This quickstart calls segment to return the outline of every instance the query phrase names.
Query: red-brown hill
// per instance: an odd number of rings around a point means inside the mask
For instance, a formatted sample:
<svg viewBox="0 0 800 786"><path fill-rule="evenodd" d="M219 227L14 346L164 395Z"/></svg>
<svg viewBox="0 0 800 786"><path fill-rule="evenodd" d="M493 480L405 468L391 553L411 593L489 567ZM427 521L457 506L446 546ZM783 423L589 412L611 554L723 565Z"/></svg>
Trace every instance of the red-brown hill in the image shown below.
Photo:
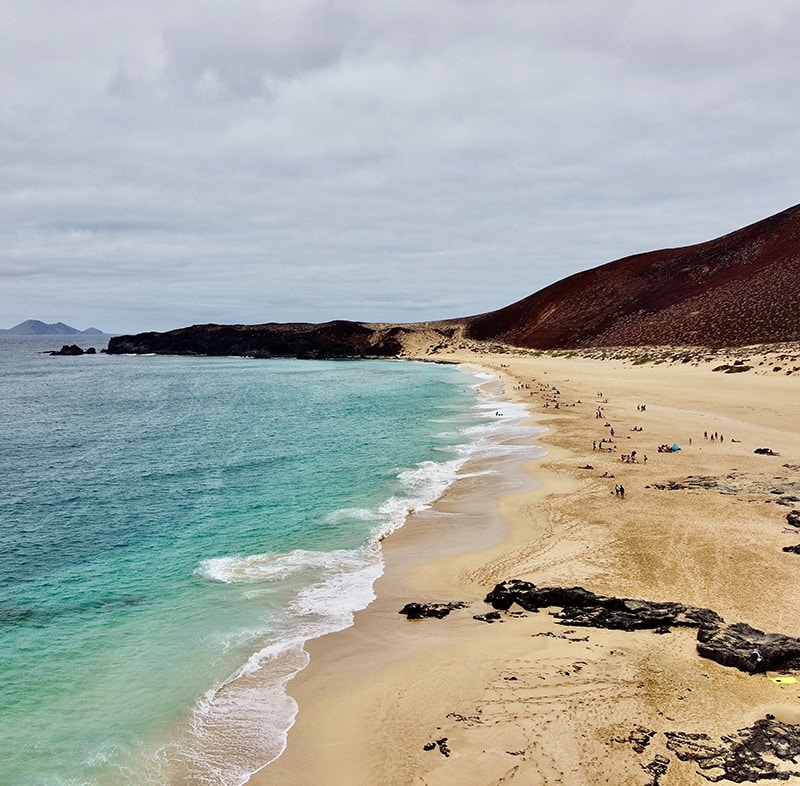
<svg viewBox="0 0 800 786"><path fill-rule="evenodd" d="M601 346L691 345L718 347L800 340L800 205L714 240L682 248L661 250L631 256L573 275L505 308L466 319L466 332L471 339L498 341L516 346L543 349Z"/></svg>

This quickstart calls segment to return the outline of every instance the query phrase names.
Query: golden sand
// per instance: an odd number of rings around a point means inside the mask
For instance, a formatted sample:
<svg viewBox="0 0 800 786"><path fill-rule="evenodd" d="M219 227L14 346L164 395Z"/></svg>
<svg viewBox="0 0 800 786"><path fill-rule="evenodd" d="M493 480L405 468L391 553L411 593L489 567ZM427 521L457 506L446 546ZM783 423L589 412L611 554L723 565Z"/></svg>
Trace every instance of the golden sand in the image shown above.
<svg viewBox="0 0 800 786"><path fill-rule="evenodd" d="M718 739L771 713L779 719L800 724L800 682L777 684L764 675L751 676L698 657L694 630L674 629L667 635L564 627L549 613L514 613L491 625L472 618L491 609L482 599L497 581L519 577L543 585L580 585L600 594L673 601L714 609L729 622L744 621L760 629L800 637L800 556L781 549L800 542L800 532L786 532L787 496L800 496L800 379L797 347L751 349L729 357L661 351L667 362L643 361L641 351L601 356L452 353L438 358L488 369L504 380L506 396L529 405L532 421L548 429L537 441L548 453L524 468L540 487L525 487L509 475L509 485L481 477L460 482L433 507L449 518L421 513L385 542L386 572L376 585L377 600L346 630L309 643L311 665L288 685L300 708L284 756L251 778L251 785L387 786L411 784L487 786L500 783L638 786L655 781L649 768L659 755L670 762L661 784L707 784L693 761L681 762L666 746L665 731L702 733ZM441 620L408 621L397 612L406 602L465 600L470 605ZM692 476L712 479L677 491L655 487ZM640 753L629 738L639 726L653 733ZM753 367L743 374L711 370L737 361ZM614 429L610 453L592 449ZM679 443L681 451L662 454L657 447ZM780 456L754 454L767 446ZM614 493L616 484L625 486L624 499ZM635 463L620 459L637 451Z"/></svg>

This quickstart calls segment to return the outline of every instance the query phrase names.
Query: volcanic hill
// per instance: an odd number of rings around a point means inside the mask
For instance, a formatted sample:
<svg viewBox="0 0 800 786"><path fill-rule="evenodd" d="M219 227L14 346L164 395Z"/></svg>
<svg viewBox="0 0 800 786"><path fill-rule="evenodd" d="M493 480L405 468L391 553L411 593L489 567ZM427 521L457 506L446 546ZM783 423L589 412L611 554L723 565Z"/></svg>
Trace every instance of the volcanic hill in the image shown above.
<svg viewBox="0 0 800 786"><path fill-rule="evenodd" d="M387 357L418 353L421 345L430 353L447 346L472 345L488 342L535 349L561 349L648 345L726 347L800 341L800 205L706 243L638 254L578 273L504 308L476 316L407 325L373 324L338 321L320 324L198 325L161 333L152 332L110 339L108 353L137 353L318 357Z"/></svg>
<svg viewBox="0 0 800 786"><path fill-rule="evenodd" d="M682 248L660 250L627 257L569 277L505 308L467 319L467 335L476 340L488 340L537 349L657 345L739 346L800 340L800 206L795 206L771 217L711 241Z"/></svg>

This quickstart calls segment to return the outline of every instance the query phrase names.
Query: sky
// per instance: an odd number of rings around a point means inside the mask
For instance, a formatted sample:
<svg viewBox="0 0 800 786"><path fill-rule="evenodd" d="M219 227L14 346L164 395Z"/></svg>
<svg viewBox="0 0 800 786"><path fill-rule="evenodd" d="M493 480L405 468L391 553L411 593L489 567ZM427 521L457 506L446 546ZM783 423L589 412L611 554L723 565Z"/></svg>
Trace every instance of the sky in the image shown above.
<svg viewBox="0 0 800 786"><path fill-rule="evenodd" d="M319 322L334 319L412 323L475 314L498 309L567 276L634 253L710 240L800 203L800 106L798 102L800 3L788 0L411 0L5 0L0 6L0 329L30 318L125 334L205 323Z"/></svg>

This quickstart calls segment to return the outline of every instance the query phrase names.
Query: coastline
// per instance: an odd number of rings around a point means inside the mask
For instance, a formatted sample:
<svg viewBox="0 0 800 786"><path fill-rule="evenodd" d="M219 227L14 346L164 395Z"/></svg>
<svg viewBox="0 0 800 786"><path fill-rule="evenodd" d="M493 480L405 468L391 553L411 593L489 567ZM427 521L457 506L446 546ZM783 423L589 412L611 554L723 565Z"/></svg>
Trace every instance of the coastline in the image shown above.
<svg viewBox="0 0 800 786"><path fill-rule="evenodd" d="M496 582L512 577L565 586L578 584L599 593L679 602L713 608L731 622L742 620L769 631L800 635L791 599L800 589L797 555L782 553L780 546L793 540L780 527L787 509L766 501L783 464L800 461L798 377L768 374L772 356L749 373L720 376L708 361L637 365L631 358L537 357L520 354L477 355L464 352L441 357L485 369L505 380L508 399L528 405L532 422L549 430L538 437L548 454L525 465L539 488L497 489L486 475L456 486L435 504L432 515L452 514L453 526L433 528L423 512L384 542L385 571L374 587L378 598L345 630L308 643L312 664L287 686L300 708L283 756L250 778L249 784L488 784L515 777L526 783L640 783L643 769L660 755L669 761L669 783L704 783L694 762L682 762L667 750L662 732L676 730L714 735L729 734L768 713L798 723L797 690L700 659L690 631L663 636L586 628L564 630L548 613L505 615L498 625L473 620L490 609L482 599ZM442 620L406 621L397 611L408 601L464 600L470 605ZM699 474L717 479L732 475L742 492L728 495L712 488L655 490L653 482ZM616 454L593 451L609 419L614 422ZM654 732L646 753L637 752L628 739L637 725ZM763 443L775 446L785 458L752 454ZM618 457L633 448L649 462L623 463ZM658 454L656 446L677 442L683 447L677 454ZM728 437L711 443L702 436L709 428ZM447 737L447 753L423 748ZM619 481L629 490L622 501L612 491ZM799 471L783 468L788 483L798 482ZM463 517L473 524L465 543ZM595 418L596 407L604 406L605 419Z"/></svg>
<svg viewBox="0 0 800 786"><path fill-rule="evenodd" d="M487 457L481 449L463 465L458 477L428 509L410 513L405 523L382 541L383 572L374 584L375 600L364 610L355 612L353 626L306 642L310 665L297 673L287 685L287 693L302 707L303 721L290 729L287 750L276 760L250 777L249 784L293 782L331 782L323 764L317 776L310 775L306 753L300 756L297 773L288 776L280 771L294 755L293 736L317 736L313 719L304 711L323 699L336 705L344 701L340 691L355 690L357 682L367 673L377 673L403 660L409 650L424 652L431 639L424 631L396 624L406 620L397 613L407 600L419 597L419 572L424 572L430 560L495 546L505 538L507 526L496 510L496 496L537 487L539 482L525 470L525 464L538 462L543 451L537 446L540 428L527 426L518 429L524 437L505 435L505 439L520 447L520 456L506 449L497 451L503 455ZM486 369L474 363L465 364L465 373L476 374L475 387L484 387L486 400L493 403L490 408L504 407L506 416L515 404L502 390L503 382L495 372L486 375ZM458 576L433 575L427 583L426 598L434 600L461 590ZM371 653L366 664L359 663L364 653ZM482 597L482 587L476 584L475 592ZM529 419L523 408L523 423ZM347 781L351 774L341 776Z"/></svg>

